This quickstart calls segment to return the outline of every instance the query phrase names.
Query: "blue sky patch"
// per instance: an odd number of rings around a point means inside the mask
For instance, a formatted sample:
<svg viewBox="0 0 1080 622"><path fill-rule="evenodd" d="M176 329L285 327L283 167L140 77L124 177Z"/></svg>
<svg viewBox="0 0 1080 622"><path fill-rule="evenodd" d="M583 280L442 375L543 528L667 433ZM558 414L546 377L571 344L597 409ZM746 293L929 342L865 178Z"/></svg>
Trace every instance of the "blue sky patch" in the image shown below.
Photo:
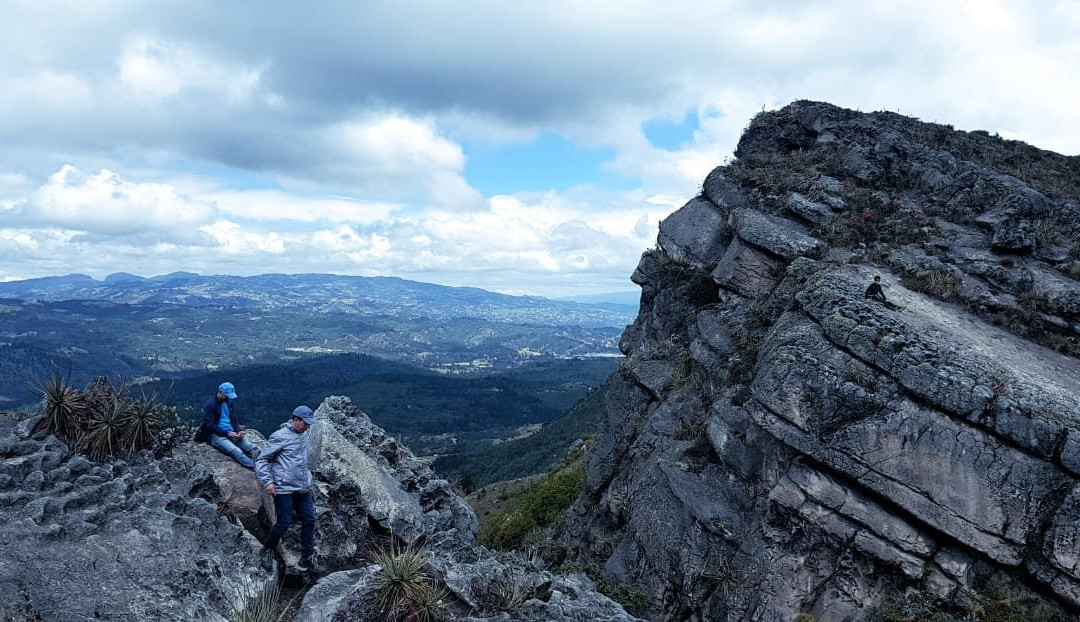
<svg viewBox="0 0 1080 622"><path fill-rule="evenodd" d="M681 121L673 121L669 119L658 118L649 120L642 124L642 130L645 136L654 147L670 151L677 151L692 142L694 133L699 127L699 118L695 111L689 111Z"/></svg>
<svg viewBox="0 0 1080 622"><path fill-rule="evenodd" d="M628 190L637 187L637 181L602 169L602 164L615 158L614 149L584 149L555 133L544 133L530 144L507 145L497 148L464 145L467 156L464 176L468 182L486 196L527 191L565 190L574 186L588 184L611 190Z"/></svg>

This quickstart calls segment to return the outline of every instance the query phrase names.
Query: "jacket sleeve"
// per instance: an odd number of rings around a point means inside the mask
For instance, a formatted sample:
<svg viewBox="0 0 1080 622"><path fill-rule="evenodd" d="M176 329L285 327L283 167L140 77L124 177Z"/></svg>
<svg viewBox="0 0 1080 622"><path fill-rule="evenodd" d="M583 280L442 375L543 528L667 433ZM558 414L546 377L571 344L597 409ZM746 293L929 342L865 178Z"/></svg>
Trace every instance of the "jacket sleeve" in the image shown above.
<svg viewBox="0 0 1080 622"><path fill-rule="evenodd" d="M206 435L222 435L220 431L217 428L217 421L210 402L207 402L203 408L203 418L200 424L200 428L205 431Z"/></svg>
<svg viewBox="0 0 1080 622"><path fill-rule="evenodd" d="M259 454L255 462L255 471L256 477L261 487L264 487L273 482L270 462L276 459L283 447L284 442L280 435L276 434L271 434L266 444Z"/></svg>

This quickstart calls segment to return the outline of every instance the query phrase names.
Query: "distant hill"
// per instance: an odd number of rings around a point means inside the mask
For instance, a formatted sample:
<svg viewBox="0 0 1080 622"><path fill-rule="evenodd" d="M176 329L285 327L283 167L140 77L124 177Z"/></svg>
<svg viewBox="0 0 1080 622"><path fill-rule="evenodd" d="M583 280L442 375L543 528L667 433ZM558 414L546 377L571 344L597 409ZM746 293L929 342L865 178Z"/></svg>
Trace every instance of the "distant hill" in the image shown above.
<svg viewBox="0 0 1080 622"><path fill-rule="evenodd" d="M574 442L594 434L602 416L603 398L607 388L607 382L597 390L591 390L563 415L545 424L539 431L527 437L494 444L490 441L473 443L454 453L441 455L435 463L436 470L441 474L459 482L463 490L470 491L499 481L516 479L545 473L564 457Z"/></svg>
<svg viewBox="0 0 1080 622"><path fill-rule="evenodd" d="M97 375L174 379L229 368L254 365L280 365L322 356L349 353L372 355L448 375L466 375L513 368L531 362L570 357L618 357L618 337L635 312L534 297L507 296L473 288L454 288L397 279L319 275L203 276L180 272L149 279L119 272L101 281L79 274L0 283L0 407L16 408L34 403L33 382L54 371L77 384L84 384Z"/></svg>
<svg viewBox="0 0 1080 622"><path fill-rule="evenodd" d="M188 306L217 306L264 309L301 309L313 312L433 319L470 318L516 323L590 327L623 327L635 319L636 307L589 304L531 296L511 296L469 287L450 287L390 277L368 277L321 274L267 274L247 277L224 275L203 276L184 272L146 278L126 273L113 274L99 281L81 273L0 283L0 297L35 301L98 300L131 304L172 304Z"/></svg>
<svg viewBox="0 0 1080 622"><path fill-rule="evenodd" d="M513 369L466 376L450 376L371 356L353 354L317 357L283 364L245 366L185 377L146 383L136 389L153 393L178 406L183 417L194 422L200 417L200 408L223 378L234 382L240 397L237 404L246 424L268 435L287 419L293 408L300 404L318 405L329 395L349 395L376 422L390 432L403 438L416 453L445 453L468 441L490 446L490 439L511 435L516 428L556 420L585 395L596 392L616 367L615 359L555 359L534 361ZM586 433L576 430L558 437L554 459L564 453L571 436ZM545 462L539 470L546 470L550 465Z"/></svg>
<svg viewBox="0 0 1080 622"><path fill-rule="evenodd" d="M585 304L603 306L614 308L624 308L631 313L636 314L638 308L640 303L641 291L638 289L619 292L614 292L575 296L560 298L558 300L574 302Z"/></svg>

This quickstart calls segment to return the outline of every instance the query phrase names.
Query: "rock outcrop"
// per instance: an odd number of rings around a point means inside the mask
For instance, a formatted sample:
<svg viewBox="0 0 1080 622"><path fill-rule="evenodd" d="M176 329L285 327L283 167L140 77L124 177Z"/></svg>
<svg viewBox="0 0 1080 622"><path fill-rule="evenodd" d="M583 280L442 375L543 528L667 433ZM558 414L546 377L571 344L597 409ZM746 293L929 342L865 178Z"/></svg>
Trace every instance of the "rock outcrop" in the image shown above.
<svg viewBox="0 0 1080 622"><path fill-rule="evenodd" d="M208 446L182 441L156 458L148 451L128 460L96 464L75 453L54 437L36 438L31 434L32 421L0 416L0 611L5 619L88 620L232 620L282 578L280 564L274 572L261 569L259 562L260 541L272 519L272 503L261 497L252 473ZM316 411L318 422L311 428L310 457L316 476L317 537L319 552L330 573L307 586L296 620L383 619L374 606L372 550L392 540L421 551L446 588L449 619L547 621L595 620L621 622L634 621L619 605L599 594L584 575L552 575L514 555L499 555L475 544L476 518L466 503L420 459L377 426L345 397L329 397ZM287 568L299 558L299 531L293 528L281 544Z"/></svg>
<svg viewBox="0 0 1080 622"><path fill-rule="evenodd" d="M652 593L654 620L874 620L895 612L895 619L982 619L992 608L1025 619L1076 620L1080 604L1080 271L1080 160L988 136L884 113L864 114L810 101L756 116L739 144L735 162L712 171L698 196L661 223L657 249L646 252L632 278L642 289L640 315L622 336L621 349L628 356L605 400L605 417L586 465L586 488L567 518L562 542L577 562L601 564L608 580L635 583ZM877 274L897 312L863 296Z"/></svg>

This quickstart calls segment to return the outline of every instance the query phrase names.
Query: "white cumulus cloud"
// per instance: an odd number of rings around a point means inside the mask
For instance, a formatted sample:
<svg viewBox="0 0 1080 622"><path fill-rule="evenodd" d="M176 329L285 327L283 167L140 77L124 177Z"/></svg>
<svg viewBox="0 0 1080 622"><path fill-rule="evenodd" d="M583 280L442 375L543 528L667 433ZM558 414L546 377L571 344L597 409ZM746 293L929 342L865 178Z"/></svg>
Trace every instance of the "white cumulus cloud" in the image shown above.
<svg viewBox="0 0 1080 622"><path fill-rule="evenodd" d="M263 67L246 67L216 60L183 43L157 40L146 37L137 37L126 45L117 60L120 82L138 94L156 101L164 100L175 96L185 89L192 89L217 95L214 99L223 99L229 102L242 102L248 99L259 85Z"/></svg>
<svg viewBox="0 0 1080 622"><path fill-rule="evenodd" d="M13 217L30 226L43 225L107 235L126 235L150 232L181 231L212 221L218 212L213 205L181 196L171 185L157 183L138 183L125 180L118 174L105 169L93 174L86 174L72 166L66 165L50 176L47 182L31 194L25 203L12 209Z"/></svg>

